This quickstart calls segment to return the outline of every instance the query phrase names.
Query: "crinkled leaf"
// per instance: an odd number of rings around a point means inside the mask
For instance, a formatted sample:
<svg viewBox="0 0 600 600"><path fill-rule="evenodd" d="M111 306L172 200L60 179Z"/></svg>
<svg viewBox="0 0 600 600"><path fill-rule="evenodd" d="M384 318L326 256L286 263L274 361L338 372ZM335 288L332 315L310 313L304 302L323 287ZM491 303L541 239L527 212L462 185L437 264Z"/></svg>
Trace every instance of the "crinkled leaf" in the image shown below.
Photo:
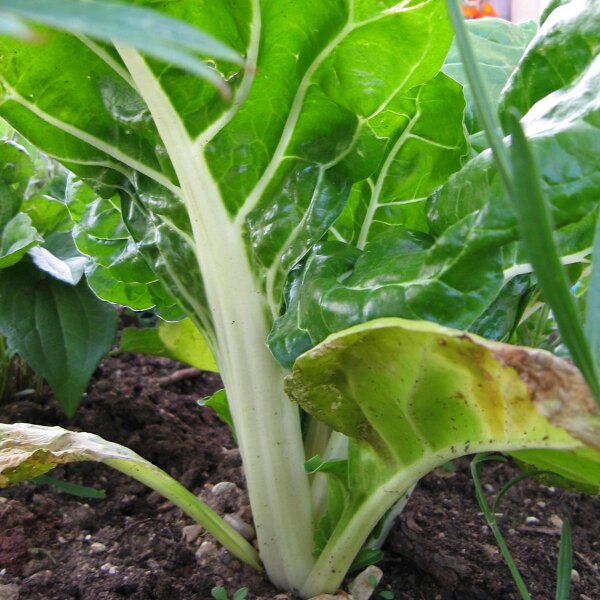
<svg viewBox="0 0 600 600"><path fill-rule="evenodd" d="M144 251L140 250L125 222L122 210L122 203L119 197L102 198L95 194L92 189L80 181L70 177L67 187L66 202L74 223L73 234L78 250L92 259L87 269L88 280L91 287L98 296L108 301L130 307L135 310L143 310L155 307L163 317L176 319L182 314L173 298L158 279L155 266L144 257L154 251L161 237L144 243Z"/></svg>
<svg viewBox="0 0 600 600"><path fill-rule="evenodd" d="M19 262L29 249L40 244L44 240L32 225L30 217L23 213L19 213L6 223L0 232L0 269L4 269L12 266Z"/></svg>
<svg viewBox="0 0 600 600"><path fill-rule="evenodd" d="M524 114L537 102L550 94L574 83L589 68L600 53L600 13L596 0L565 0L551 3L543 16L543 23L517 68L509 80L501 101L501 113L504 114L511 106Z"/></svg>
<svg viewBox="0 0 600 600"><path fill-rule="evenodd" d="M277 320L270 337L270 347L279 360L289 368L299 354L343 327L379 317L393 316L429 320L461 329L472 329L505 340L515 326L523 297L500 298L511 278L533 272L519 245L516 216L498 175L490 152L486 151L471 160L429 198L426 215L418 223L408 221L405 225L428 233L417 242L414 233L401 231L366 242L362 253L352 246L318 244L294 272L286 291L286 313ZM523 119L532 149L540 166L544 192L551 201L557 226L556 240L562 262L586 264L590 254L600 191L600 148L598 130L600 110L597 91L600 87L600 63L597 58L573 85L565 87L538 102ZM349 204L361 206L353 192Z"/></svg>
<svg viewBox="0 0 600 600"><path fill-rule="evenodd" d="M486 86L492 102L496 105L500 99L501 91L520 60L525 49L536 33L537 25L532 21L526 21L516 24L500 19L488 18L479 20L471 20L466 22L469 33ZM482 129L477 120L472 94L456 42L454 42L447 57L442 71L463 85L466 99L466 105L465 122L470 133L474 134Z"/></svg>
<svg viewBox="0 0 600 600"><path fill-rule="evenodd" d="M379 319L335 334L299 358L286 382L287 394L313 416L352 438L348 453L348 494L347 507L330 537L320 560L326 562L328 550L352 534L354 515L373 515L368 523L373 526L412 484L433 468L461 455L488 450L561 449L579 449L584 444L563 429L598 447L600 420L592 397L581 376L574 367L546 353L493 342L431 323L396 319ZM588 456L600 457L600 452L589 450ZM552 425L542 413L559 426Z"/></svg>
<svg viewBox="0 0 600 600"><path fill-rule="evenodd" d="M372 119L370 126L376 136L385 136L388 142L373 158L381 161L367 178L353 187L345 210L334 224L332 238L352 243L362 249L372 240L394 228L405 228L428 232L425 206L428 195L461 166L466 149L462 119L464 104L460 87L447 76L440 74L431 81L394 97L385 113Z"/></svg>
<svg viewBox="0 0 600 600"><path fill-rule="evenodd" d="M9 347L20 355L39 374L47 380L62 408L69 417L73 415L96 367L109 350L116 336L117 317L114 308L98 300L82 281L77 286L68 285L46 275L24 260L22 263L0 273L0 333L5 336Z"/></svg>
<svg viewBox="0 0 600 600"><path fill-rule="evenodd" d="M186 312L194 313L207 331L212 327L201 280L189 220L180 200L202 204L186 181L183 193L170 165L174 159L180 175L189 168L212 186L207 198L236 219L252 257L252 265L262 282L273 314L280 310L282 285L289 270L340 215L353 183L373 175L390 187L380 199L390 205L381 211L392 224L421 219L423 197L455 167L464 151L460 122L457 86L445 83L446 102L456 118L440 124L433 114L406 127L414 111L419 86L437 75L452 37L442 0L414 3L385 12L396 4L390 0L380 5L360 1L351 11L345 2L300 4L288 1L276 5L240 2L234 12L224 0L203 5L187 0L160 7L171 15L184 17L250 58L248 72L219 60L216 68L230 81L236 97L231 110L211 87L174 69L150 63L150 72L169 100L174 133L182 126L188 138L175 145L160 139L147 109L115 52L56 32L45 35L43 66L38 52L19 42L2 42L2 56L15 56L15 60L0 62L5 99L0 112L29 139L94 185L105 199L119 189L124 223L147 263ZM116 297L137 308L157 298L142 300L138 284L149 284L148 278L127 277L114 266L98 263L89 272L91 285L104 298L111 296L110 279L114 274ZM433 175L425 181L406 167L406 161L415 159ZM61 64L61 87L52 86L53 76L46 64ZM285 40L285 45L258 42L259 20L266 40ZM406 189L393 190L398 175L411 179ZM394 195L399 202L420 200L407 208L392 206ZM395 159L394 146L404 151ZM402 132L416 135L403 141Z"/></svg>

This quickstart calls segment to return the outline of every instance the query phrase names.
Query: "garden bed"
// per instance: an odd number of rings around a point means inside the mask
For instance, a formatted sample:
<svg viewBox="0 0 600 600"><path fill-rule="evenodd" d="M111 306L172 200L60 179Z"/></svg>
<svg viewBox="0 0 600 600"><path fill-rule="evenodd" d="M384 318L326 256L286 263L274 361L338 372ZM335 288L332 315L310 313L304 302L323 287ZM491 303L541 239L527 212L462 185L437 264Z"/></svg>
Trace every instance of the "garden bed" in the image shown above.
<svg viewBox="0 0 600 600"><path fill-rule="evenodd" d="M0 598L27 600L115 600L120 599L209 600L212 586L223 585L230 592L247 585L250 599L286 598L226 552L215 547L207 536L196 537L191 521L169 503L140 484L102 465L81 464L54 470L53 477L106 490L105 500L88 500L70 496L52 487L26 483L2 492L0 499ZM197 407L196 400L219 389L218 377L209 373L171 383L164 379L183 366L166 359L126 355L104 359L74 420L66 420L51 397L20 399L0 408L0 421L60 425L92 432L130 447L170 473L220 511L251 523L239 457L229 434L210 409ZM439 470L423 479L389 538L382 567L385 575L378 590L390 589L396 599L518 599L516 591L475 500L466 460L460 460L455 472ZM560 520L569 517L573 526L574 569L571 599L588 600L600 597L600 500L526 481L510 491L502 502L499 522L534 599L552 599ZM517 472L514 467L492 463L482 468L486 489L492 493ZM218 482L232 482L215 489Z"/></svg>

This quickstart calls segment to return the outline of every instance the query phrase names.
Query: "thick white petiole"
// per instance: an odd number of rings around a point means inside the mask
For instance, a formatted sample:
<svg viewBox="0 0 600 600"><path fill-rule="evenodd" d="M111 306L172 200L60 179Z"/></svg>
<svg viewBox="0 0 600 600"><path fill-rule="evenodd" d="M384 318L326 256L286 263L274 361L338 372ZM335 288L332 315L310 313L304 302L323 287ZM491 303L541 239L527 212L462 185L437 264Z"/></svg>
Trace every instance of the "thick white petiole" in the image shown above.
<svg viewBox="0 0 600 600"><path fill-rule="evenodd" d="M193 231L197 257L206 290L211 320L218 344L218 364L224 383L242 455L261 559L272 583L286 590L298 589L312 567L313 525L308 479L303 470L304 454L298 408L289 401L283 390L284 372L266 346L269 323L267 305L253 275L240 227L232 222L224 206L220 192L205 161L202 148L190 138L184 125L154 74L140 55L131 48L116 46L151 113L177 174Z"/></svg>

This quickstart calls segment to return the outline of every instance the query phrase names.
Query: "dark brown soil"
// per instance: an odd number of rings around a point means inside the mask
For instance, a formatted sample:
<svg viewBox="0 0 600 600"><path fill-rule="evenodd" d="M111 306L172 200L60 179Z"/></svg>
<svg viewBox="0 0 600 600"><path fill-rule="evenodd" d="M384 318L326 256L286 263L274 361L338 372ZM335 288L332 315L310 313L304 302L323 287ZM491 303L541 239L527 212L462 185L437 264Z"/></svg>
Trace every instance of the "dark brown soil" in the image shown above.
<svg viewBox="0 0 600 600"><path fill-rule="evenodd" d="M192 541L191 521L169 503L140 484L101 465L80 464L54 470L53 477L106 490L104 500L86 500L65 494L54 487L24 483L0 494L0 600L118 600L122 599L211 600L211 587L224 585L231 595L240 586L248 586L250 599L286 598L226 552L215 547L207 536ZM219 388L218 376L206 374L165 385L161 380L183 366L165 360L125 355L104 360L74 420L66 420L51 397L18 400L0 408L0 421L61 425L92 432L130 447L169 472L222 513L233 514L250 524L239 457L227 430L210 410L198 407L195 401ZM424 478L387 542L381 590L391 590L396 600L515 599L519 597L476 503L466 460L461 460L454 473L441 470ZM574 563L572 599L600 599L600 500L569 493L527 480L511 490L502 503L499 521L534 600L552 599L560 520L569 518L573 526ZM485 487L492 494L518 471L510 465L491 464L483 467ZM217 488L226 492L214 495L212 486L224 481L236 484Z"/></svg>

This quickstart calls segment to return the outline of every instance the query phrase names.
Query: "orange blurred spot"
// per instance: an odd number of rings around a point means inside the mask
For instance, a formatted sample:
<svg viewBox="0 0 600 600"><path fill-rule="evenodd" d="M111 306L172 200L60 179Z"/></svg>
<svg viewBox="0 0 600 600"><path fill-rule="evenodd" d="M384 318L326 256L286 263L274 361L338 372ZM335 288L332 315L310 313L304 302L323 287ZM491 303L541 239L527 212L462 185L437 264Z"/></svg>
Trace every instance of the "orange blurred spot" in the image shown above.
<svg viewBox="0 0 600 600"><path fill-rule="evenodd" d="M463 14L466 19L474 19L478 18L479 12L479 11L476 7L463 5L462 10Z"/></svg>
<svg viewBox="0 0 600 600"><path fill-rule="evenodd" d="M495 17L498 15L497 14L494 8L491 4L490 2L483 2L481 6L480 15L480 17Z"/></svg>

